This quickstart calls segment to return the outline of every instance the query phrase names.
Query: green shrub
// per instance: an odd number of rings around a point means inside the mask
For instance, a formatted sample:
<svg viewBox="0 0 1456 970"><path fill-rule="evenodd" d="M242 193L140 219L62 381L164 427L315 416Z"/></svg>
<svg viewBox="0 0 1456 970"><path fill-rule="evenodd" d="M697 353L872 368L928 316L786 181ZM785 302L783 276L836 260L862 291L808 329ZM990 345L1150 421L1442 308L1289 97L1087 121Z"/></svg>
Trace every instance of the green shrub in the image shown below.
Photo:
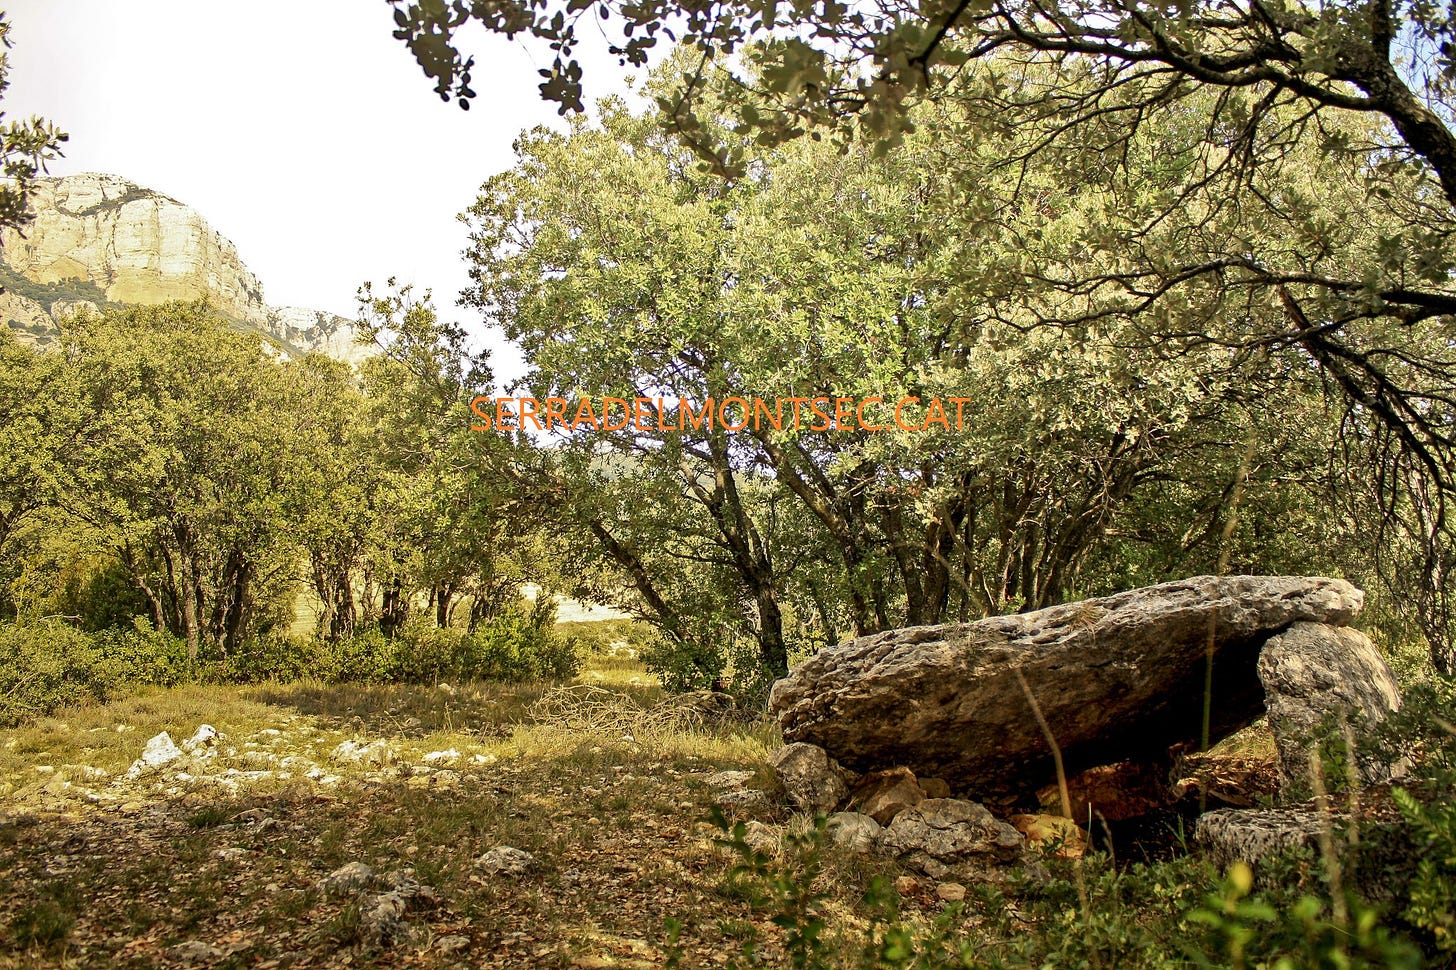
<svg viewBox="0 0 1456 970"><path fill-rule="evenodd" d="M539 679L564 679L575 675L581 667L580 643L576 638L555 633L549 616L543 617L534 612L530 615L509 613L480 628L467 639L468 651L456 676L515 682Z"/></svg>
<svg viewBox="0 0 1456 970"><path fill-rule="evenodd" d="M1403 915L1414 925L1430 934L1437 949L1449 955L1456 954L1456 806L1450 803L1423 805L1406 790L1397 789L1392 793L1404 816L1415 827L1424 845L1409 890L1409 903Z"/></svg>
<svg viewBox="0 0 1456 970"><path fill-rule="evenodd" d="M57 598L57 612L79 618L80 627L90 633L109 629L129 630L135 617L149 615L149 605L144 595L134 584L128 571L120 562L111 560L88 572L67 576Z"/></svg>
<svg viewBox="0 0 1456 970"><path fill-rule="evenodd" d="M668 692L679 693L705 689L722 678L728 666L727 651L720 645L675 639L659 633L644 646L641 657L648 671L656 675L663 686Z"/></svg>
<svg viewBox="0 0 1456 970"><path fill-rule="evenodd" d="M122 681L122 667L116 660L108 658L91 636L58 620L0 625L0 725L13 726L31 718L51 713L62 706L96 700L105 700Z"/></svg>
<svg viewBox="0 0 1456 970"><path fill-rule="evenodd" d="M1206 927L1209 934L1202 947L1190 953L1201 967L1225 967L1266 966L1291 969L1307 967L1355 968L1390 968L1394 970L1414 970L1424 965L1420 952L1411 942L1399 938L1380 922L1380 913L1352 896L1338 909L1330 900L1278 886L1264 893L1252 894L1253 874L1247 864L1235 863L1219 890L1209 894L1203 906L1188 913L1189 921Z"/></svg>
<svg viewBox="0 0 1456 970"><path fill-rule="evenodd" d="M185 641L167 632L155 630L147 619L139 617L134 619L130 630L104 629L92 635L93 641L108 663L113 665L121 682L162 686L172 686L196 679L198 671L188 656Z"/></svg>
<svg viewBox="0 0 1456 970"><path fill-rule="evenodd" d="M898 895L881 875L870 879L856 920L830 921L830 886L844 878L829 871L824 818L806 835L785 837L782 861L748 845L744 823L730 824L716 808L713 815L723 834L717 841L737 858L724 877L723 894L752 906L780 931L776 943L790 967L860 970L973 970L1008 967L1215 968L1414 968L1424 965L1418 948L1381 920L1379 912L1351 897L1338 907L1332 903L1307 855L1261 870L1263 886L1256 893L1250 868L1237 865L1220 880L1206 861L1195 857L1117 867L1106 855L1094 854L1079 862L1051 861L1051 880L975 885L963 904L951 903L933 918L902 919ZM727 958L729 968L761 965L766 941L757 926L747 923L739 953ZM669 958L682 953L683 920L671 920L667 927Z"/></svg>
<svg viewBox="0 0 1456 970"><path fill-rule="evenodd" d="M391 638L374 627L334 641L321 638L295 638L272 634L255 638L246 649L227 659L223 676L235 682L286 681L310 678L330 683L434 683L444 680L478 679L516 682L529 680L570 678L580 670L581 652L577 638L556 633L549 611L534 610L529 613L511 612L496 618L473 633L416 622L405 625Z"/></svg>

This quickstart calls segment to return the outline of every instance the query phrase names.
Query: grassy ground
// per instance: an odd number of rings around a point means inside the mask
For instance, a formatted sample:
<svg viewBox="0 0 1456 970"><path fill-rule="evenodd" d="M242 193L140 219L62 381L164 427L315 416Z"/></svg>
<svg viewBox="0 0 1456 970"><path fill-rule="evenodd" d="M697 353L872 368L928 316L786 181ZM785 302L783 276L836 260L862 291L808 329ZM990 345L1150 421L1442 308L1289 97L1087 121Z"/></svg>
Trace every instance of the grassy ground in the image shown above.
<svg viewBox="0 0 1456 970"><path fill-rule="evenodd" d="M710 774L723 769L753 770L764 788L773 784L765 760L775 738L760 725L694 726L649 714L660 693L639 667L620 658L582 675L587 707L542 685L378 688L271 685L250 688L184 687L75 710L0 735L0 953L0 966L421 966L650 967L666 962L664 920L681 920L682 966L722 966L751 934L773 942L776 932L724 877L734 859L712 841ZM325 892L322 877L353 861L383 872L408 869L439 898L406 914L412 931L383 948L366 935L363 895ZM211 758L182 759L159 772L128 780L127 769L149 739L164 730L180 743L205 722L223 733ZM535 871L516 877L489 874L476 860L500 844L527 850L538 860ZM837 862L843 920L853 923L859 890L883 862ZM358 761L336 753L343 742L375 746Z"/></svg>

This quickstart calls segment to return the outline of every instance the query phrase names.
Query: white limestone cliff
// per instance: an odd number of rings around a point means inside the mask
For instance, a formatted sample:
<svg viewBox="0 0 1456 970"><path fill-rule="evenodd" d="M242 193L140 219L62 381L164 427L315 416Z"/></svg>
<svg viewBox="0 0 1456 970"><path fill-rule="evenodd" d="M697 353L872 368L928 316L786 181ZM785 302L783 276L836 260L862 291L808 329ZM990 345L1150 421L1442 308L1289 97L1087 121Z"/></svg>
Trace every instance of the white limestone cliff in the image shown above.
<svg viewBox="0 0 1456 970"><path fill-rule="evenodd" d="M0 297L0 319L19 339L44 346L47 324L90 303L144 304L208 298L221 314L275 339L286 356L317 351L352 362L371 355L371 348L355 345L352 322L332 314L296 308L273 309L266 304L260 279L244 264L233 243L214 230L198 211L167 196L114 175L90 173L38 180L31 205L36 218L21 233L7 229L0 237L0 258L12 273L34 285L25 293L12 277L10 292Z"/></svg>

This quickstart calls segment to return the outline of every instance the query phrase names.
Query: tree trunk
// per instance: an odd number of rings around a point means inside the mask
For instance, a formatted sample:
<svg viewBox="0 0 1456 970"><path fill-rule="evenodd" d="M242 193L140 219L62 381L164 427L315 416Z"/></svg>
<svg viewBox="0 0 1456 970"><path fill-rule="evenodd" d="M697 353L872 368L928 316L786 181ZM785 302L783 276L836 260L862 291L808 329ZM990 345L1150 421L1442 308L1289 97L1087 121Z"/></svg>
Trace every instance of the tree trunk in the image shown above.
<svg viewBox="0 0 1456 970"><path fill-rule="evenodd" d="M788 672L787 651L783 633L783 620L775 589L771 581L760 586L756 594L759 619L760 661L766 671L776 679L786 676Z"/></svg>

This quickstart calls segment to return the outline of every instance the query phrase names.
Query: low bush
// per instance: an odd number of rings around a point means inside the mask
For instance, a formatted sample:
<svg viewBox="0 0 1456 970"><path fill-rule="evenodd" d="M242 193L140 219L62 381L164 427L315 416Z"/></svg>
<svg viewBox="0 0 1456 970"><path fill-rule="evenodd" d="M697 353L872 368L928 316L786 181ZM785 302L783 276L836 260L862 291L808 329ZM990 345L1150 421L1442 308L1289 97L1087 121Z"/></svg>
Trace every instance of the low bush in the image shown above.
<svg viewBox="0 0 1456 970"><path fill-rule="evenodd" d="M62 706L89 701L104 701L121 681L120 665L107 659L93 637L62 622L42 621L0 625L0 725L13 726L31 718L48 714Z"/></svg>
<svg viewBox="0 0 1456 970"><path fill-rule="evenodd" d="M242 649L224 658L203 656L199 664L190 662L184 642L138 618L131 629L105 629L92 633L58 620L0 624L0 726L13 726L67 705L106 700L125 690L143 686L169 686L201 680L242 683L312 679L330 683L404 684L476 679L514 682L572 678L580 669L582 652L577 638L557 633L549 610L507 613L471 633L421 624L406 625L393 639L374 628L335 641L270 633L257 636Z"/></svg>
<svg viewBox="0 0 1456 970"><path fill-rule="evenodd" d="M56 619L30 622L0 624L0 725L13 726L31 718L48 714L63 706L92 701L103 701L127 688L143 685L170 686L196 678L198 671L188 660L184 643L169 634L155 630L144 620L138 620L131 630L110 629L91 634Z"/></svg>
<svg viewBox="0 0 1456 970"><path fill-rule="evenodd" d="M145 618L136 618L130 629L105 628L93 634L92 639L108 663L115 666L121 683L172 686L196 679L199 669L188 657L185 642L164 630L156 630Z"/></svg>
<svg viewBox="0 0 1456 970"><path fill-rule="evenodd" d="M745 824L731 825L716 813L723 835L717 842L737 856L724 878L723 893L753 905L778 931L772 942L753 926L726 966L745 969L762 964L769 949L783 952L781 964L805 970L990 970L1003 967L1206 968L1415 968L1426 965L1419 948L1377 910L1349 897L1340 907L1301 880L1267 874L1257 891L1249 867L1237 863L1223 879L1197 856L1117 868L1106 855L1094 854L1079 862L1054 862L1050 881L976 885L963 903L951 903L933 917L902 915L900 895L880 876L871 879L854 920L833 917L828 886L835 881L823 817L806 834L786 837L781 860L747 844ZM669 966L680 957L684 920L670 920L667 927ZM1306 875L1319 870L1307 858L1289 862Z"/></svg>

